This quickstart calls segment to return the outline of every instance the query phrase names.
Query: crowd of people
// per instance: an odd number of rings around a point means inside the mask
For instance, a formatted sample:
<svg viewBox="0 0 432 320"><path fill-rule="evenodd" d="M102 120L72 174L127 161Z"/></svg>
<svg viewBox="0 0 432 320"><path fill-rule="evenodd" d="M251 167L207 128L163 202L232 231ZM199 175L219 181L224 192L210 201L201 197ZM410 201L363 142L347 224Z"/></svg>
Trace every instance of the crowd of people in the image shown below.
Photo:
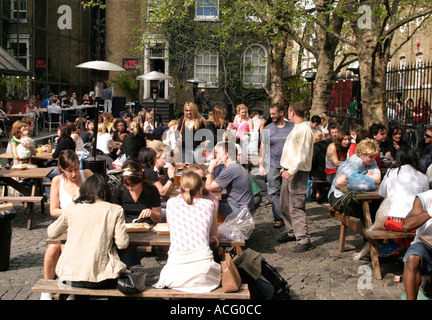
<svg viewBox="0 0 432 320"><path fill-rule="evenodd" d="M431 107L424 97L420 97L416 102L411 98L406 99L405 101L401 101L398 99L389 99L387 102L387 114L389 121L394 121L398 120L404 123L409 124L432 124L432 118Z"/></svg>
<svg viewBox="0 0 432 320"><path fill-rule="evenodd" d="M170 262L164 268L156 287L167 287L196 292L213 290L220 283L220 266L213 261L211 244L218 244L217 233L218 212L224 218L245 206L253 214L258 206L271 205L275 228L285 228L278 242L283 243L297 241L292 252L303 252L312 248L306 216L306 200L310 197L320 203L328 201L336 210L344 211L339 200L343 195L336 186L347 186L353 172L362 171L380 186L379 195L391 200L391 211L384 226L395 231L417 230L418 235L413 242L395 240L382 246L380 254L386 256L406 250L405 266L407 297L411 298L419 285L418 275L426 265L431 271L430 250L417 239L419 234L428 232L429 216L423 213L429 209L432 155L432 127L427 127L424 139L415 151L404 138L403 129L396 125L388 129L378 122L367 128L355 123L347 127L323 114L306 119L307 107L298 102L289 104L284 101L273 105L262 115L249 115L248 107L241 103L232 122L227 119L224 107L216 104L205 118L194 102L185 102L182 115L165 124L156 110L143 108L135 114L127 107L117 119L108 111L101 112L97 129L92 120L83 115L58 127L53 156L56 162L48 179L52 184L46 191L52 216L58 220L49 228L49 235L56 236L68 227L72 235L65 248L50 244L45 255L44 277L51 280L58 275L77 285L94 286L109 284L127 268L139 263L141 253L132 250L118 254L105 249L107 256L91 255L97 262L87 259L90 252L80 252L88 261L88 266L79 266L70 261L85 240L72 236L79 233L78 219L87 220L86 231L92 230L95 247L89 250L100 252L116 239L117 248L121 249L128 245L125 223L137 221L153 224L168 222L171 232ZM106 159L107 169L121 168L121 182L106 195L106 180L102 183L99 174L79 169L80 163L77 154L90 147L96 137L98 154ZM29 134L38 123L29 117L13 122L10 134L10 144L14 163L25 163L36 151ZM185 169L180 181L180 194L173 198L168 197L174 182L178 163ZM85 215L97 207L121 219L113 221L102 217L90 218ZM358 203L352 203L349 213L363 220L362 208ZM185 240L179 227L190 225L190 236ZM371 205L372 218L382 203L378 200ZM222 199L218 200L214 192L224 189ZM256 168L250 163L251 155L258 159ZM192 284L198 277L202 284L198 287ZM106 222L102 225L96 225L99 218ZM49 107L56 100L46 101ZM106 272L108 265L116 267ZM179 277L178 270L185 270ZM100 237L105 231L108 237ZM51 298L43 293L42 298Z"/></svg>

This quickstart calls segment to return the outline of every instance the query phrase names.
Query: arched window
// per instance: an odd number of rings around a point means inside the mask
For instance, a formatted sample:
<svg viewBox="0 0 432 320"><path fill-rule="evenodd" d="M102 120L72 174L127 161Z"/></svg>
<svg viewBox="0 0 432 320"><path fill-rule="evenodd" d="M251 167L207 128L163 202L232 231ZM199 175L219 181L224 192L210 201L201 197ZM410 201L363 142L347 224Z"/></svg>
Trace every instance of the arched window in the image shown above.
<svg viewBox="0 0 432 320"><path fill-rule="evenodd" d="M216 87L218 80L218 53L214 50L203 49L203 50L198 51L195 60L195 77L201 80L205 80L207 84L204 84L204 86L211 87Z"/></svg>
<svg viewBox="0 0 432 320"><path fill-rule="evenodd" d="M253 44L248 47L244 52L243 57L243 81L245 86L252 86L257 87L267 83L267 58L268 57L266 48L264 46L257 44Z"/></svg>

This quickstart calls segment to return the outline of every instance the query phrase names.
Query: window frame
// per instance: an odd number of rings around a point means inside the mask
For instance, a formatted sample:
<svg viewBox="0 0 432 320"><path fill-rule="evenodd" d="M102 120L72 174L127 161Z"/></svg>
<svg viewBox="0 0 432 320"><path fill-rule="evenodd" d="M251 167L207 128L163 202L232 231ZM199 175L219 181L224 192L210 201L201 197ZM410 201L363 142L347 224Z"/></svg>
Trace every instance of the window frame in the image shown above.
<svg viewBox="0 0 432 320"><path fill-rule="evenodd" d="M219 54L216 50L208 48L197 50L194 60L194 77L206 81L198 85L199 88L218 88L219 70ZM203 68L208 67L211 69L215 69L214 77L215 81L209 81L201 75L205 72L198 72L198 66ZM211 63L204 63L205 57L205 53L210 55L209 59ZM198 65L198 60L200 55L203 55L202 59L203 63ZM212 78L212 72L207 73L209 80ZM215 58L216 65L211 64L212 58Z"/></svg>
<svg viewBox="0 0 432 320"><path fill-rule="evenodd" d="M242 64L243 62L242 71L243 73L242 78L244 87L251 87L258 88L267 83L268 79L268 52L266 47L261 44L255 43L248 46L244 51L242 57ZM250 56L251 62L252 60L253 54L259 54L261 49L265 54L264 56L260 56L261 60L262 58L266 59L262 65L252 65L251 70L255 68L259 69L263 67L265 68L263 74L260 71L257 76L260 77L263 75L263 81L261 83L257 83L253 82L253 77L255 77L253 72L247 72L246 69L247 65L246 60L248 51L253 50L254 47L259 49L256 52L252 51L252 54ZM246 75L250 76L250 81L246 81Z"/></svg>
<svg viewBox="0 0 432 320"><path fill-rule="evenodd" d="M195 20L198 21L218 21L219 19L219 11L220 13L219 6L219 0L196 0L195 3ZM216 8L216 14L210 15L206 15L205 12L206 8L210 8L210 11L212 11L212 8ZM198 12L200 8L202 8L203 14L198 14Z"/></svg>
<svg viewBox="0 0 432 320"><path fill-rule="evenodd" d="M28 8L27 4L27 0L11 0L10 7L11 5L11 14L10 18L15 21L17 20L22 23L27 23L28 21L28 16L27 12ZM20 4L25 4L25 9L21 9L20 7ZM20 18L20 14L23 13L25 13L25 18ZM18 9L14 6L17 5L18 5Z"/></svg>

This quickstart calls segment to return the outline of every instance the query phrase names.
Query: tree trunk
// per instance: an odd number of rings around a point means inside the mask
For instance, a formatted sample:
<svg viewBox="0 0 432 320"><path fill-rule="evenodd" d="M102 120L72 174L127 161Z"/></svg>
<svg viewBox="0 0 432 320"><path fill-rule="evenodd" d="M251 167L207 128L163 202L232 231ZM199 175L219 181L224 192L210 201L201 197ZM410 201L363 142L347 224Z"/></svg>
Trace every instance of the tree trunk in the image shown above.
<svg viewBox="0 0 432 320"><path fill-rule="evenodd" d="M356 38L360 71L362 116L363 116L364 128L367 129L374 123L380 123L387 127L388 122L386 114L385 103L386 89L385 85L386 77L386 61L385 56L381 49L381 45L376 42L377 36L372 29L366 29L359 33L358 33ZM374 49L377 45L379 46L377 50Z"/></svg>
<svg viewBox="0 0 432 320"><path fill-rule="evenodd" d="M333 83L333 76L332 72L334 64L334 56L333 52L324 52L324 50L320 50L321 51L317 56L317 70L316 77L314 82L315 88L313 92L313 96L311 110L311 116L316 115L320 115L326 111L327 113L330 102Z"/></svg>
<svg viewBox="0 0 432 320"><path fill-rule="evenodd" d="M317 71L315 81L315 89L313 95L311 110L311 116L316 115L320 115L328 110L331 98L331 93L334 82L334 69L335 53L339 40L337 37L331 34L325 29L317 25L316 33L317 39L317 45L314 52L317 62ZM330 15L328 11L328 6L334 4L332 1L326 0L318 0L316 7L319 21L324 21L327 26L336 34L340 34L344 20L343 16L336 13Z"/></svg>
<svg viewBox="0 0 432 320"><path fill-rule="evenodd" d="M270 96L272 104L281 102L284 98L283 87L283 69L285 53L287 45L287 35L283 33L282 37L268 38L269 48L269 55L270 77Z"/></svg>

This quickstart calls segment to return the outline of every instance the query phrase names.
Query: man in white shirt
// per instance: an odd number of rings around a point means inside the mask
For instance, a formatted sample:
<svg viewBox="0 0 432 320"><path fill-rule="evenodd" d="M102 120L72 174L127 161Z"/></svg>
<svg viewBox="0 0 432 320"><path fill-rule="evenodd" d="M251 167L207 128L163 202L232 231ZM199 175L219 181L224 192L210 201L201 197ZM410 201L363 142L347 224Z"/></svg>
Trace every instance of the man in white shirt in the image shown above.
<svg viewBox="0 0 432 320"><path fill-rule="evenodd" d="M288 109L288 120L293 123L294 127L286 139L283 149L280 162L281 168L280 173L282 177L282 183L280 195L281 211L287 233L277 240L282 243L297 240L298 244L291 250L294 252L302 252L306 251L311 247L310 238L308 232L307 219L305 210L308 178L312 165L314 139L312 130L304 118L306 107L299 102L294 102Z"/></svg>
<svg viewBox="0 0 432 320"><path fill-rule="evenodd" d="M406 252L404 258L405 265L404 270L403 277L406 295L407 300L416 300L421 283L421 275L432 275L432 249L418 238L422 235L432 235L432 190L427 191L417 195L413 203L413 207L404 220L402 226L402 230L405 232L410 232L417 229L415 238Z"/></svg>

